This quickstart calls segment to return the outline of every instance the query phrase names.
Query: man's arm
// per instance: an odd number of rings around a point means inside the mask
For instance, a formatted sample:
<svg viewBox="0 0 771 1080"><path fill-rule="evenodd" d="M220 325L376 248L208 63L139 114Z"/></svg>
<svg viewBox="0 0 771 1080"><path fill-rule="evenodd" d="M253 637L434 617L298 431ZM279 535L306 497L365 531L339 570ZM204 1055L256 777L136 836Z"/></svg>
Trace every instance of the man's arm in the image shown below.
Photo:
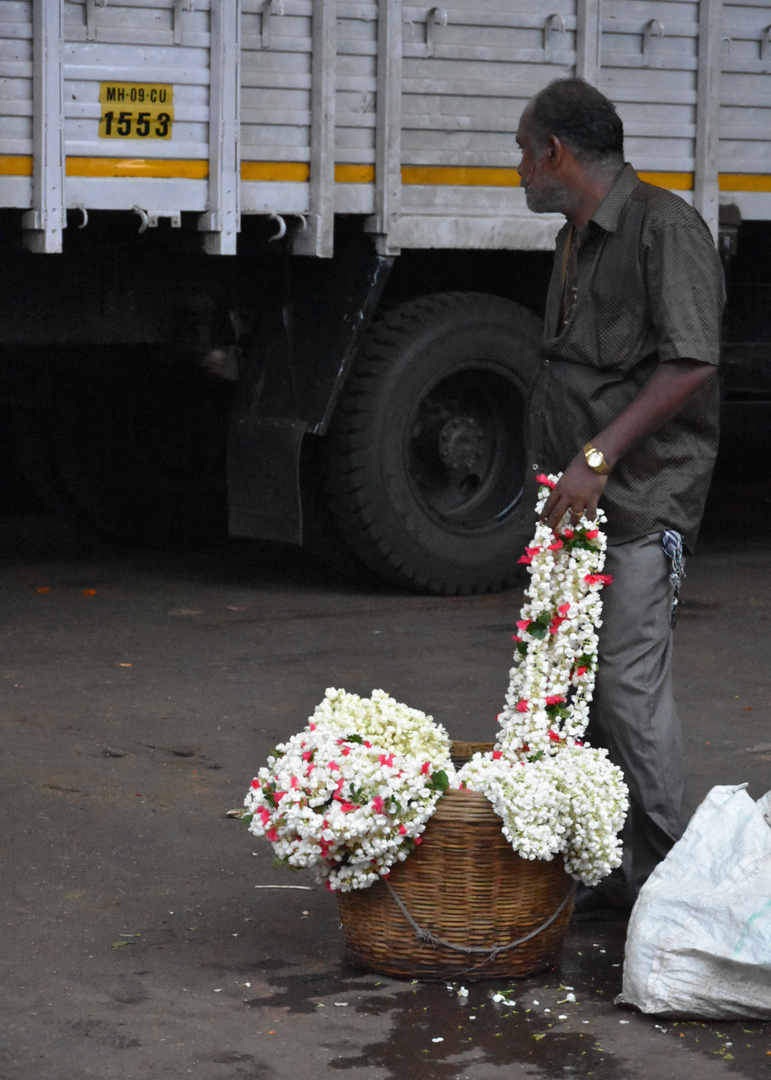
<svg viewBox="0 0 771 1080"><path fill-rule="evenodd" d="M689 399L716 374L717 368L712 364L691 359L678 359L661 363L637 396L615 420L589 441L602 453L611 469L628 450L680 412ZM576 519L584 512L591 521L596 517L598 503L609 477L598 474L586 464L583 451L579 451L548 498L540 519L554 529L569 508Z"/></svg>

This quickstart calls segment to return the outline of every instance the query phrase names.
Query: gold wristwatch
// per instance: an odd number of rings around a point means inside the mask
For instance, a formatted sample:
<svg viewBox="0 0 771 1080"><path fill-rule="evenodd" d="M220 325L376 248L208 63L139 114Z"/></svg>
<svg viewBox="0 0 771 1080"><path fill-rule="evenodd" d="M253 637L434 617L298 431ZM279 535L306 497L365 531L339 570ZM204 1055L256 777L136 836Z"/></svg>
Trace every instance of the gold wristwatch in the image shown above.
<svg viewBox="0 0 771 1080"><path fill-rule="evenodd" d="M587 443L583 449L586 462L589 467L599 474L606 475L611 472L611 467L607 463L602 452L596 448L591 443Z"/></svg>

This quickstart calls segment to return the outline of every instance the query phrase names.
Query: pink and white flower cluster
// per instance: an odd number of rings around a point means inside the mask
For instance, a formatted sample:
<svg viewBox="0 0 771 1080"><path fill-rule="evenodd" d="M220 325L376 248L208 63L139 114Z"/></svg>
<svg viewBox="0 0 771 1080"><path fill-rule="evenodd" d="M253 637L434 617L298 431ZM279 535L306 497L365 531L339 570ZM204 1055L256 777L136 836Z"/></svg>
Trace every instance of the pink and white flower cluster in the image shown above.
<svg viewBox="0 0 771 1080"><path fill-rule="evenodd" d="M330 688L304 730L278 746L253 781L245 802L250 831L272 842L276 855L289 866L314 868L318 880L331 889L344 891L367 887L415 848L439 797L448 785L448 772L452 772L449 737L445 729L423 713L396 702L381 690L374 690L370 699Z"/></svg>
<svg viewBox="0 0 771 1080"><path fill-rule="evenodd" d="M583 518L572 526L565 517L555 532L540 522L522 560L528 565L531 578L517 627L515 660L495 748L490 754L478 754L458 773L460 783L487 796L504 823L504 833L521 857L548 859L562 852L568 873L593 886L621 862L621 846L617 836L627 813L628 793L620 770L608 761L607 751L586 746L581 741L588 722L597 662L597 629L601 624L601 588L612 580L602 573L607 542L599 526L606 520L601 511L594 523ZM558 477L540 476L541 489L536 511L539 516Z"/></svg>

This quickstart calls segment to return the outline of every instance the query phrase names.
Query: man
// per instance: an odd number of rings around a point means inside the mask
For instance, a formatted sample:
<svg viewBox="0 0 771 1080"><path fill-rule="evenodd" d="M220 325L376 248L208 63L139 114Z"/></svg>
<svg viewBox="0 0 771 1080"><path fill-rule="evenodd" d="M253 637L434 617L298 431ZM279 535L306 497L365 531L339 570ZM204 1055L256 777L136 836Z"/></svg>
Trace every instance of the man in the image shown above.
<svg viewBox="0 0 771 1080"><path fill-rule="evenodd" d="M631 165L623 163L623 126L611 102L582 79L554 81L525 107L516 137L523 154L518 170L530 210L563 213L568 220L557 238L555 263L548 295L542 361L530 395L527 441L532 506L536 472L563 472L544 508L542 519L555 528L565 512L594 518L600 504L607 515L608 548L605 569L615 580L603 593L603 625L599 635L600 656L589 734L592 743L606 746L613 761L621 767L630 790L630 812L623 833L623 864L594 890L580 888L576 903L577 917L625 917L648 875L682 834L687 820L681 733L671 687L672 621L682 546L693 549L712 472L718 438L718 389L716 371L724 293L723 275L710 232L699 215L678 196L640 181Z"/></svg>

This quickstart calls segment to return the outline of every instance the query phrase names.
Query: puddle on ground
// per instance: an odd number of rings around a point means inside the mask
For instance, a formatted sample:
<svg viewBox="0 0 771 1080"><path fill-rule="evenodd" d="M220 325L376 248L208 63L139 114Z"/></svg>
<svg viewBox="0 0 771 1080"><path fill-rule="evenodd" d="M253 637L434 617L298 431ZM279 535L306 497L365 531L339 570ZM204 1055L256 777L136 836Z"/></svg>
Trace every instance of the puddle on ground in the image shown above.
<svg viewBox="0 0 771 1080"><path fill-rule="evenodd" d="M388 1016L391 1022L387 1036L379 1041L351 1047L328 1062L328 1068L338 1071L372 1069L384 1080L403 1080L404 1076L419 1075L426 1080L459 1080L477 1068L517 1066L533 1076L580 1075L602 1080L639 1080L639 1060L646 1047L669 1052L658 1040L672 1039L671 1052L690 1051L725 1063L732 1074L753 1078L766 1071L771 1055L771 1024L760 1022L667 1021L612 1006L620 989L625 926L606 926L601 930L574 926L559 969L526 979L465 982L462 976L447 982L402 982L343 965L337 972L277 971L267 976L274 993L244 1002L251 1008L278 1007L290 1014L312 1014L323 1004L328 1013L335 1014L334 1003L345 1003L348 1021L360 1017L362 1039L366 1038L366 1016ZM465 985L467 996L457 993Z"/></svg>

